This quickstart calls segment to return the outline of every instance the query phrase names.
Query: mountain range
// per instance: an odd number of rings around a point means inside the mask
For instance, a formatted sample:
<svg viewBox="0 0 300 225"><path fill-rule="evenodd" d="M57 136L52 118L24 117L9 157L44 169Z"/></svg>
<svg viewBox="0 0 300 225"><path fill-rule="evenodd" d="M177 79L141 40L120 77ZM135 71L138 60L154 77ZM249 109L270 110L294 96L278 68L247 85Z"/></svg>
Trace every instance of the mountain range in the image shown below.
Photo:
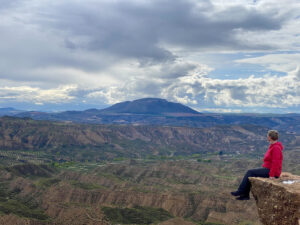
<svg viewBox="0 0 300 225"><path fill-rule="evenodd" d="M0 109L0 116L9 115L23 118L28 117L37 120L65 121L77 123L104 124L123 124L146 125L184 126L193 127L209 127L219 125L231 125L252 124L274 129L283 130L294 133L300 132L300 114L241 114L237 113L233 114L201 113L191 108L179 103L170 102L164 99L154 98L145 98L137 100L121 102L104 109L90 109L83 111L67 111L56 113L50 113L34 111L21 111L10 108Z"/></svg>

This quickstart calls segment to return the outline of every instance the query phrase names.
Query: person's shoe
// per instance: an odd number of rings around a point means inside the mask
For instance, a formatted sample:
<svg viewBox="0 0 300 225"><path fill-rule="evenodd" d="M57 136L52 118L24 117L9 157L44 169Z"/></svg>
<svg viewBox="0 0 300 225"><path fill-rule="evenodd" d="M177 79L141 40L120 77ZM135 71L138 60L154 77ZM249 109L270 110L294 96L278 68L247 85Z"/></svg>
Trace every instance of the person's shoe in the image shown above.
<svg viewBox="0 0 300 225"><path fill-rule="evenodd" d="M235 192L231 192L231 195L235 196L239 196L243 194L242 192L238 191L233 191Z"/></svg>
<svg viewBox="0 0 300 225"><path fill-rule="evenodd" d="M249 195L242 195L239 197L235 199L237 200L249 200L250 199Z"/></svg>

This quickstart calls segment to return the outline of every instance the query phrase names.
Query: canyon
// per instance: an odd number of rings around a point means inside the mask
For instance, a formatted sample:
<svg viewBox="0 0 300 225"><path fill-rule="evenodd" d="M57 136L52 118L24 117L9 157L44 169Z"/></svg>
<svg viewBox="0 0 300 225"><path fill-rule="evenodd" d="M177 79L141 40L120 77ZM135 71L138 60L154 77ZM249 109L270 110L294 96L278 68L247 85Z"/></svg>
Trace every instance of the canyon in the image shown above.
<svg viewBox="0 0 300 225"><path fill-rule="evenodd" d="M147 114L147 107L141 107L140 115L131 111L118 112L120 104L101 114L111 118L112 114L128 118L144 116L153 118L145 123L126 122L102 124L63 120L34 120L30 118L22 118L5 116L0 118L0 224L11 225L19 224L42 225L84 224L97 225L122 224L201 225L261 225L272 212L265 209L260 204L262 196L259 190L264 190L262 185L256 180L253 186L253 195L249 201L238 201L229 193L236 189L243 175L248 169L260 167L267 147L266 134L270 127L264 125L266 121L272 121L285 130L280 130L280 141L285 145L283 171L300 176L300 137L295 131L298 126L294 119L282 121L278 115L269 120L264 117L251 117L265 122L254 124L250 122L241 124L237 119L236 124L230 124L236 116L222 124L211 123L203 117L202 126L180 126L176 123L147 124L163 115ZM170 105L165 102L173 111L165 111L163 116L185 122L180 125L186 125L186 120L181 118L183 115L199 119L202 115L180 105ZM127 101L120 109L131 108L133 103ZM88 115L99 112L96 110L89 110ZM179 114L175 112L178 106L181 110ZM219 117L213 114L222 120L230 115ZM162 109L153 107L153 112ZM81 112L72 115L82 116Z"/></svg>

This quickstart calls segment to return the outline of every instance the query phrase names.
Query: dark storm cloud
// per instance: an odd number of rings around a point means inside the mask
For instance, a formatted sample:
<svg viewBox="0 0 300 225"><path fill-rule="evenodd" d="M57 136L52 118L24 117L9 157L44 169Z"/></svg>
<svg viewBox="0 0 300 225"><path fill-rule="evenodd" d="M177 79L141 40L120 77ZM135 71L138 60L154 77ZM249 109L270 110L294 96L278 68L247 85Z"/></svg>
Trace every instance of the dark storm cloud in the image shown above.
<svg viewBox="0 0 300 225"><path fill-rule="evenodd" d="M155 0L151 1L87 1L81 2L67 1L63 1L50 8L48 6L41 15L38 22L47 29L49 26L64 33L67 37L65 43L68 48L82 48L94 51L106 52L120 56L138 59L142 62L153 61L157 63L170 60L174 60L175 56L163 46L168 45L201 49L219 48L217 50L240 49L250 49L254 50L267 49L273 47L268 45L250 43L237 39L236 34L241 31L267 31L280 29L284 19L279 17L275 14L271 15L267 12L261 12L253 8L250 9L245 7L239 6L230 7L220 11L208 1L204 1L200 4L193 1L179 0ZM79 38L85 38L85 41L75 41Z"/></svg>

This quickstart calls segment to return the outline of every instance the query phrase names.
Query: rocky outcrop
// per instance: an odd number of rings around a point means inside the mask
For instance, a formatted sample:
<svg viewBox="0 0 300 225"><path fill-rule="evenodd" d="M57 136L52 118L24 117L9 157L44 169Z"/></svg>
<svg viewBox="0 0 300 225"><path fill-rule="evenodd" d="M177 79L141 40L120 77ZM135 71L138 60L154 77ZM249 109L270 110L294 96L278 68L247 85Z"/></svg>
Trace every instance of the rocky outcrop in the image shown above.
<svg viewBox="0 0 300 225"><path fill-rule="evenodd" d="M254 197L256 201L258 212L261 222L265 225L300 225L300 176L296 176L289 173L283 173L281 177L277 179L272 180L268 178L250 178L252 187L251 190Z"/></svg>

